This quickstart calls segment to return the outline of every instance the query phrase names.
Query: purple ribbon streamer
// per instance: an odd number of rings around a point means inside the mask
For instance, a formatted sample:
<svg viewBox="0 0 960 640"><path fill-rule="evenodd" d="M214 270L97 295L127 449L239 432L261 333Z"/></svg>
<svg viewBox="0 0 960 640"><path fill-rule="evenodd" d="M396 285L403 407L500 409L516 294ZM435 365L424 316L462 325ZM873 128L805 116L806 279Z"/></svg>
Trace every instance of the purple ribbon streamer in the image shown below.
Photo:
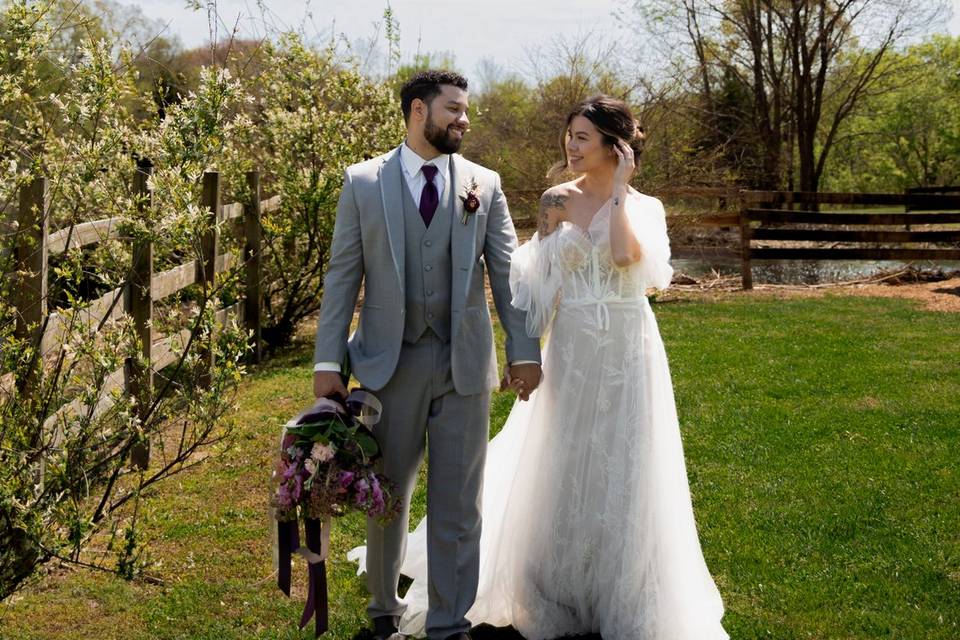
<svg viewBox="0 0 960 640"><path fill-rule="evenodd" d="M278 569L278 586L289 598L291 585L291 562L294 551L300 547L298 522L294 519L293 521L281 522L277 522L278 534L279 564Z"/></svg>
<svg viewBox="0 0 960 640"><path fill-rule="evenodd" d="M328 630L329 604L325 561L329 544L324 544L324 538L329 535L329 524L325 528L321 520L307 518L304 523L307 548L321 558L320 562L309 563L308 568L309 575L308 596L299 626L301 630L306 626L310 619L316 615L315 622L315 637L319 637Z"/></svg>

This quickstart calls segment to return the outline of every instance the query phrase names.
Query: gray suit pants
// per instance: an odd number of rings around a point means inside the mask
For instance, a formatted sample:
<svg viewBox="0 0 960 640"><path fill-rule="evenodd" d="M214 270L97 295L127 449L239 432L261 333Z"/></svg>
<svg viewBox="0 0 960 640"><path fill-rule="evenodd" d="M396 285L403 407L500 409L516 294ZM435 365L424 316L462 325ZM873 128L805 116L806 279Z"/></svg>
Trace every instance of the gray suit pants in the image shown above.
<svg viewBox="0 0 960 640"><path fill-rule="evenodd" d="M372 597L368 610L368 616L402 615L404 608L397 595L398 580L406 547L410 502L425 449L428 455L427 508L428 582L429 608L426 621L427 634L432 639L440 639L471 628L465 616L475 600L479 573L479 546L481 531L481 491L489 425L489 393L466 396L456 394L451 375L450 344L443 342L429 328L416 343L403 343L395 375L377 394L383 405L382 421L374 428L383 452L383 472L398 485L404 499L401 514L385 528L368 520L367 533L367 585Z"/></svg>

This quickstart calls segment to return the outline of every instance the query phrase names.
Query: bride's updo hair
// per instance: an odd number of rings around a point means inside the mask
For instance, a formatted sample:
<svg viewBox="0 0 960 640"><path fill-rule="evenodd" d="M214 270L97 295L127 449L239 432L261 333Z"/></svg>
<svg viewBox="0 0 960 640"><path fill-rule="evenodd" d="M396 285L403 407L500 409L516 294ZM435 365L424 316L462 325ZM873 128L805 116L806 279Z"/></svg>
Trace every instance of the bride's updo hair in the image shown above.
<svg viewBox="0 0 960 640"><path fill-rule="evenodd" d="M569 114L560 135L559 143L563 160L553 166L548 175L549 179L554 179L565 170L568 164L566 145L567 133L574 118L579 115L587 118L603 136L604 143L612 147L618 139L626 142L634 152L634 160L638 163L644 146L645 138L644 131L633 115L629 107L624 101L604 95L598 95L589 98L578 104Z"/></svg>

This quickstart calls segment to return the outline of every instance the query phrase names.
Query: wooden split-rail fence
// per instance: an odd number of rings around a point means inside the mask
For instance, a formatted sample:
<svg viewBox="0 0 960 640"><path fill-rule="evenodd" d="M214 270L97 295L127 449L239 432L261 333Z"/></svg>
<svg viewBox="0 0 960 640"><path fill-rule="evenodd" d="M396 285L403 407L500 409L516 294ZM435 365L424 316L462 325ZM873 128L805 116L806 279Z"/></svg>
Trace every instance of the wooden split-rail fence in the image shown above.
<svg viewBox="0 0 960 640"><path fill-rule="evenodd" d="M678 216L699 225L739 230L739 246L732 249L695 247L697 252L740 259L742 288L753 288L753 266L755 261L818 260L882 260L943 262L960 260L960 187L909 188L905 193L850 193L755 191L726 188L695 187L663 189L650 194L671 201L682 199L700 201L712 211L708 215ZM533 197L533 191L521 191L525 197Z"/></svg>
<svg viewBox="0 0 960 640"><path fill-rule="evenodd" d="M743 290L753 287L752 264L754 260L839 260L960 261L960 190L953 188L912 190L902 194L886 193L831 193L748 191L741 192L741 209L739 213L741 274ZM820 211L822 205L841 206L842 210Z"/></svg>
<svg viewBox="0 0 960 640"><path fill-rule="evenodd" d="M80 313L81 330L93 332L108 321L129 315L142 348L142 360L129 359L125 366L111 373L93 407L75 400L60 407L43 424L55 447L62 441L61 426L68 417L79 415L98 415L114 404L116 391L137 399L141 411L148 411L154 388L154 374L178 360L177 349L189 339L190 328L170 335L158 335L153 325L154 304L193 284L205 283L212 288L219 275L240 265L244 269L242 302L215 311L220 324L237 317L251 337L250 362L261 361L261 215L279 207L280 196L261 200L260 172L247 173L250 201L222 204L219 172L206 172L202 179L202 204L212 223L200 242L200 258L155 274L152 242L131 240L131 275L127 283L94 299ZM122 239L117 217L98 220L49 231L49 190L47 178L38 178L21 190L17 213L16 258L21 279L15 304L17 320L16 335L37 346L38 357L58 351L65 337L67 317L76 316L69 310L51 313L47 306L50 256L111 239ZM133 185L140 207L152 207L152 197L147 185L152 169L148 163L138 164ZM220 253L220 227L229 222L242 234L244 247L242 257L235 252ZM201 349L204 372L198 377L198 385L209 385L213 354L208 344ZM147 442L132 451L133 464L146 469L150 455ZM35 380L15 380L18 394L29 395Z"/></svg>
<svg viewBox="0 0 960 640"><path fill-rule="evenodd" d="M652 195L667 198L688 198L715 203L714 213L686 217L695 224L739 230L739 247L709 251L712 255L740 258L742 289L752 289L754 261L821 260L855 261L863 260L930 261L937 263L960 260L960 187L909 188L905 193L847 193L738 190L727 188L684 188L663 190ZM739 205L739 210L728 210Z"/></svg>

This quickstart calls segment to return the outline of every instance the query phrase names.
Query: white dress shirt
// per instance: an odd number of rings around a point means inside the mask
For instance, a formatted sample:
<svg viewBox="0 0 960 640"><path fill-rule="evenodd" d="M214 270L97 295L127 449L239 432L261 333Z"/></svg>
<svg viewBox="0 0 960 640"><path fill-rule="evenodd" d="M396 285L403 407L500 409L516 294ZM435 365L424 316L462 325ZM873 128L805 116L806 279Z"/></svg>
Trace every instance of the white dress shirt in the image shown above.
<svg viewBox="0 0 960 640"><path fill-rule="evenodd" d="M426 160L421 157L405 143L401 147L400 155L402 168L404 173L405 181L416 205L419 209L422 192L426 182L426 178L422 170L422 166L429 163L435 166L438 170L434 178L434 184L437 189L438 196L442 196L448 175L450 156L444 153L430 160Z"/></svg>

